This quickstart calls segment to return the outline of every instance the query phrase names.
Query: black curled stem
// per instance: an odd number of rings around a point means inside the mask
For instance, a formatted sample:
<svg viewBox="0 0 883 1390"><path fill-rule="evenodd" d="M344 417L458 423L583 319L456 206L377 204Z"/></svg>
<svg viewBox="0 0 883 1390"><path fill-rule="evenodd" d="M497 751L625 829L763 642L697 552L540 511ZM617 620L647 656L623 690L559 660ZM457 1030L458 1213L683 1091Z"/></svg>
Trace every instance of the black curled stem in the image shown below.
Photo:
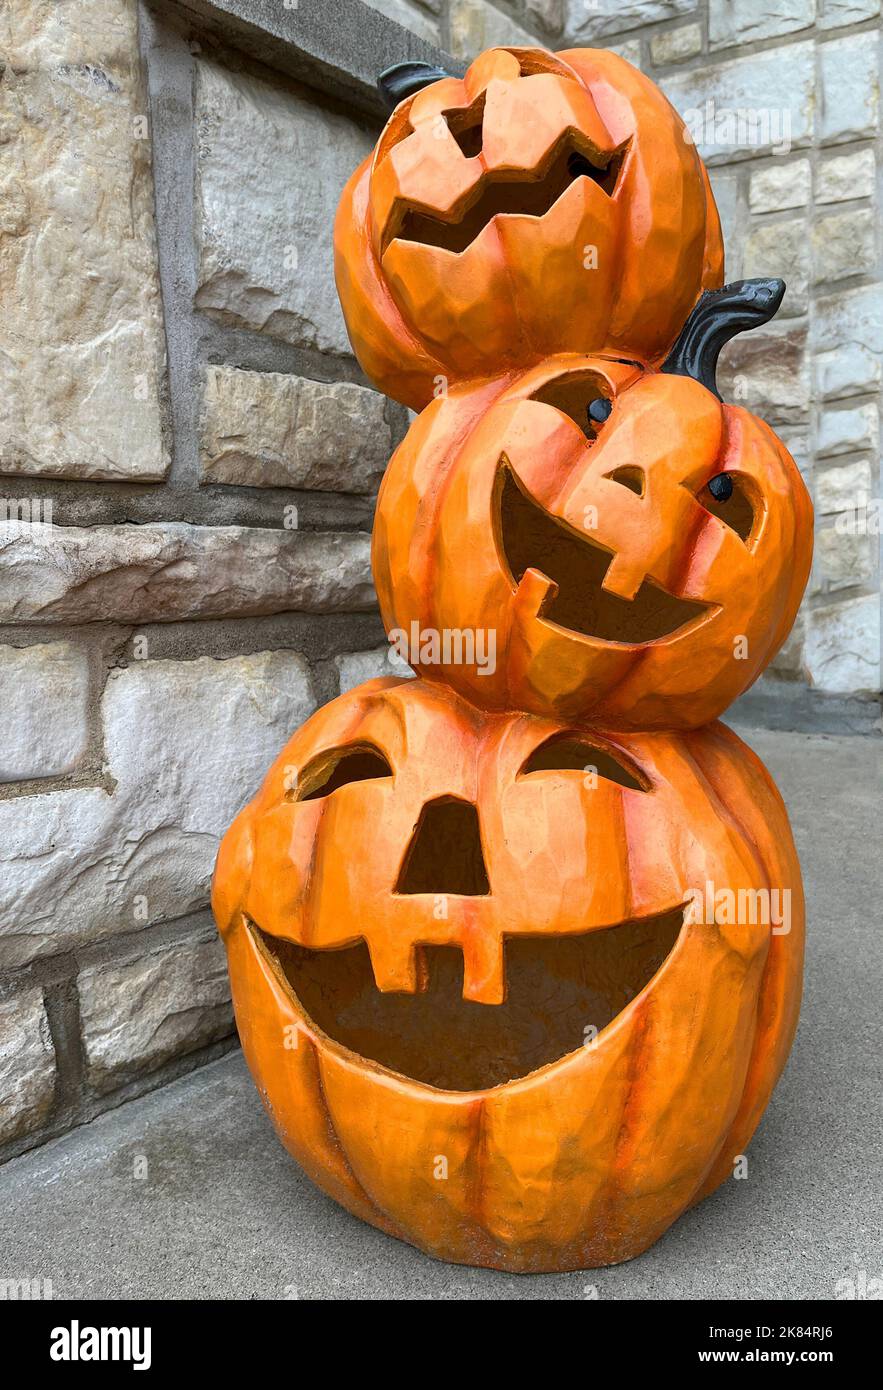
<svg viewBox="0 0 883 1390"><path fill-rule="evenodd" d="M386 68L378 77L377 85L387 109L391 113L401 101L437 81L453 75L438 66L420 61L405 61Z"/></svg>
<svg viewBox="0 0 883 1390"><path fill-rule="evenodd" d="M776 278L758 278L734 282L719 289L704 292L698 300L661 368L663 372L693 377L721 400L716 381L717 362L723 347L736 335L766 323L774 316L781 304L786 288L783 280Z"/></svg>

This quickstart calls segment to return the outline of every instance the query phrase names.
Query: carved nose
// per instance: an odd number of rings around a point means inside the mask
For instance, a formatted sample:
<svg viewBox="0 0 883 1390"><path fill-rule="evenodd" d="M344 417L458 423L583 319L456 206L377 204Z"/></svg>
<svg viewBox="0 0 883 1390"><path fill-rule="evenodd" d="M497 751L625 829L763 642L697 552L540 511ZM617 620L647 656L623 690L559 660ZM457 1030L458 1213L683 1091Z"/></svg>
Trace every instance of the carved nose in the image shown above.
<svg viewBox="0 0 883 1390"><path fill-rule="evenodd" d="M489 895L490 889L481 842L478 813L474 804L447 795L427 803L422 810L400 870L396 891L401 894L431 893L476 896Z"/></svg>

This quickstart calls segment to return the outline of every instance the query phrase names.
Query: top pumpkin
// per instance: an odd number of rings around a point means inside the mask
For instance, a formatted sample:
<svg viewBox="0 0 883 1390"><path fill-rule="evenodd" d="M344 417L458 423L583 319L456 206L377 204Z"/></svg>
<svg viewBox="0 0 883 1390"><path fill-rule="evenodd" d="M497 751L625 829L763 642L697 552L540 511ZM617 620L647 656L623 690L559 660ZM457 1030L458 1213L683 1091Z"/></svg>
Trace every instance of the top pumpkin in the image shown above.
<svg viewBox="0 0 883 1390"><path fill-rule="evenodd" d="M431 69L399 87L412 93L399 101L372 154L353 174L342 195L335 226L335 275L349 334L362 368L385 393L419 411L438 391L437 377L454 384L533 364L552 353L610 350L653 366L663 360L700 293L723 283L723 247L719 222L705 168L679 116L656 86L626 61L607 51L576 49L557 54L530 48L500 49L480 54L461 80Z"/></svg>

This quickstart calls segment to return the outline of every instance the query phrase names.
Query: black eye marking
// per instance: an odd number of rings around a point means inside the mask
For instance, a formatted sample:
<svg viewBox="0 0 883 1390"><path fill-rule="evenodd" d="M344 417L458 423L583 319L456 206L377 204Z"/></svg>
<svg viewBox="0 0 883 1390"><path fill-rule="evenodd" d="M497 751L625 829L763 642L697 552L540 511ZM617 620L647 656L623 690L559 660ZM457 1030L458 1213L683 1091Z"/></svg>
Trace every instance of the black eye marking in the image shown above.
<svg viewBox="0 0 883 1390"><path fill-rule="evenodd" d="M711 478L697 495L697 499L706 510L723 522L738 535L743 542L748 543L754 527L756 513L755 496L748 481L738 473L721 473Z"/></svg>
<svg viewBox="0 0 883 1390"><path fill-rule="evenodd" d="M708 489L714 499L718 502L723 502L727 501L732 497L734 489L732 477L725 473L722 473L712 478L708 484Z"/></svg>
<svg viewBox="0 0 883 1390"><path fill-rule="evenodd" d="M608 419L612 412L612 404L606 397L599 397L592 400L587 409L587 414L589 421L592 425L599 426L603 424Z"/></svg>
<svg viewBox="0 0 883 1390"><path fill-rule="evenodd" d="M393 777L392 769L387 759L379 749L367 744L327 750L309 762L287 794L287 800L307 801L326 797L339 788L350 783Z"/></svg>
<svg viewBox="0 0 883 1390"><path fill-rule="evenodd" d="M546 382L529 397L551 406L570 418L584 434L590 443L596 439L598 432L613 410L613 401L599 393L607 389L612 389L600 373L585 369L563 374Z"/></svg>
<svg viewBox="0 0 883 1390"><path fill-rule="evenodd" d="M638 769L610 749L597 746L575 735L555 735L534 750L521 769L519 776L523 777L542 772L557 771L577 771L585 773L592 771L600 778L633 790L648 791L651 784Z"/></svg>

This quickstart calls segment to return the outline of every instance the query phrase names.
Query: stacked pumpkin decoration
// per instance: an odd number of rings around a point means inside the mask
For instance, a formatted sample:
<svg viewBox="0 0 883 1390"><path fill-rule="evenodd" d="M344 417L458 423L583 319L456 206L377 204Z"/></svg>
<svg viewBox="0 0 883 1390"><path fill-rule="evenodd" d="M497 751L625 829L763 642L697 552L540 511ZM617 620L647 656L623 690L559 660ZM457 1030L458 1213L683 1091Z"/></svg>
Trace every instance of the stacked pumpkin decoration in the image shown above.
<svg viewBox="0 0 883 1390"><path fill-rule="evenodd" d="M462 79L409 63L382 77L394 110L373 154L344 191L335 234L339 288L354 348L378 386L422 411L391 461L379 498L372 562L386 630L406 635L417 679L377 678L339 697L297 732L221 844L213 892L245 1055L284 1143L314 1181L357 1216L444 1259L520 1272L570 1270L624 1261L647 1249L681 1213L733 1174L782 1070L797 1023L802 974L803 906L799 868L783 803L762 764L716 717L766 666L791 629L809 570L812 527L810 500L788 451L764 423L718 398L714 367L725 340L773 315L785 288L779 280L723 286L720 229L704 168L672 108L646 78L611 53L496 49L477 58ZM481 662L466 638L489 635Z"/></svg>

